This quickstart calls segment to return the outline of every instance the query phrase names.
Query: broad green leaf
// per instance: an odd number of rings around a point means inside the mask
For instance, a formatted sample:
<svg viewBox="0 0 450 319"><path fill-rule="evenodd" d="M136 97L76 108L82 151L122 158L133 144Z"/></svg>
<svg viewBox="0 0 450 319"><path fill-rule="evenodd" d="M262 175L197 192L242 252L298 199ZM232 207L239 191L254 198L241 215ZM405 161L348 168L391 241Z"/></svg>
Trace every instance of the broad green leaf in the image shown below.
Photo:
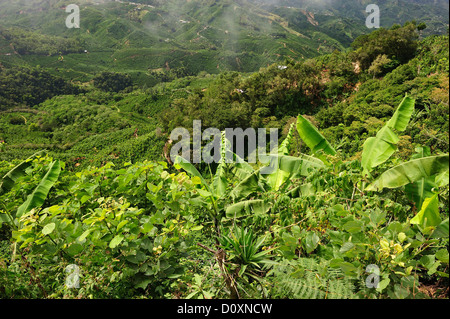
<svg viewBox="0 0 450 319"><path fill-rule="evenodd" d="M305 245L307 253L310 253L316 249L320 240L320 239L316 233L312 232L308 232L305 239Z"/></svg>
<svg viewBox="0 0 450 319"><path fill-rule="evenodd" d="M82 233L77 239L77 241L82 243L83 242L85 241L87 237L91 232L92 230L90 229L88 229Z"/></svg>
<svg viewBox="0 0 450 319"><path fill-rule="evenodd" d="M208 191L201 189L197 189L197 192L203 197L209 197L213 195Z"/></svg>
<svg viewBox="0 0 450 319"><path fill-rule="evenodd" d="M447 218L447 219L443 221L438 225L434 231L431 236L433 238L442 238L449 237L449 218Z"/></svg>
<svg viewBox="0 0 450 319"><path fill-rule="evenodd" d="M230 192L230 196L235 200L246 198L249 195L255 192L260 191L264 192L265 190L261 182L260 170L254 172L248 176L233 188L234 189Z"/></svg>
<svg viewBox="0 0 450 319"><path fill-rule="evenodd" d="M425 198L433 196L433 188L438 187L434 181L435 177L430 177L428 178L422 178L417 181L405 185L405 193L415 204L417 208L421 207Z"/></svg>
<svg viewBox="0 0 450 319"><path fill-rule="evenodd" d="M442 220L440 219L439 209L438 194L436 193L433 197L425 199L423 203L422 207L419 213L417 213L415 217L409 222L412 224L416 224L420 225L424 227L432 226L436 226L440 224Z"/></svg>
<svg viewBox="0 0 450 319"><path fill-rule="evenodd" d="M118 246L122 241L124 238L125 237L121 234L117 235L113 238L109 244L109 247L113 249L114 248Z"/></svg>
<svg viewBox="0 0 450 319"><path fill-rule="evenodd" d="M423 178L427 178L449 170L449 154L444 155L421 158L409 161L396 166L382 173L375 181L366 188L366 191L380 191L384 188L397 188L417 181Z"/></svg>
<svg viewBox="0 0 450 319"><path fill-rule="evenodd" d="M447 249L441 249L435 253L436 257L436 258L442 262L449 264L449 253Z"/></svg>
<svg viewBox="0 0 450 319"><path fill-rule="evenodd" d="M357 276L357 270L358 270L354 265L349 262L346 262L344 261L339 263L339 266L342 271L346 276L353 277Z"/></svg>
<svg viewBox="0 0 450 319"><path fill-rule="evenodd" d="M381 292L388 286L390 282L390 278L388 277L385 278L379 282L378 287L376 289L377 292Z"/></svg>
<svg viewBox="0 0 450 319"><path fill-rule="evenodd" d="M116 232L117 232L122 228L128 223L128 220L124 220L122 221L117 225Z"/></svg>
<svg viewBox="0 0 450 319"><path fill-rule="evenodd" d="M266 177L267 181L267 183L270 187L271 189L275 190L279 190L280 187L288 180L290 175L288 172L278 169L275 172L271 174Z"/></svg>
<svg viewBox="0 0 450 319"><path fill-rule="evenodd" d="M69 255L74 256L78 254L82 251L83 251L83 247L82 245L77 243L73 243L66 250Z"/></svg>
<svg viewBox="0 0 450 319"><path fill-rule="evenodd" d="M434 195L432 189L439 186L435 183L436 177L429 177L427 178L422 178L417 181L413 183L407 184L405 187L405 192L408 198L414 201L415 205L418 209L422 206L424 198L431 197ZM420 147L415 148L416 153L410 159L417 159L431 156L431 151L429 147Z"/></svg>
<svg viewBox="0 0 450 319"><path fill-rule="evenodd" d="M280 155L289 155L293 138L294 126L295 128L294 123L292 123L288 132L287 136L278 148L277 153Z"/></svg>
<svg viewBox="0 0 450 319"><path fill-rule="evenodd" d="M415 100L411 98L406 96L401 103L387 124L388 126L397 130L401 132L406 129L412 115L414 111L415 105Z"/></svg>
<svg viewBox="0 0 450 319"><path fill-rule="evenodd" d="M345 242L341 247L339 251L341 253L346 253L346 252L351 250L356 246L351 242Z"/></svg>
<svg viewBox="0 0 450 319"><path fill-rule="evenodd" d="M52 186L54 185L58 178L61 170L61 166L59 161L55 161L51 163L49 168L46 174L32 193L28 196L26 201L19 207L17 211L16 218L20 218L20 217L34 208L41 206L44 202Z"/></svg>
<svg viewBox="0 0 450 319"><path fill-rule="evenodd" d="M317 169L321 168L325 166L323 162L319 159L314 157L303 154L300 154L299 157L296 157L284 155L267 155L271 160L271 165L276 171L270 175L266 177L268 185L274 189L278 189L289 177L307 176L313 171ZM270 178L275 174L279 171L284 172L278 176Z"/></svg>
<svg viewBox="0 0 450 319"><path fill-rule="evenodd" d="M437 175L435 179L436 185L439 187L443 187L449 185L449 170L447 170L443 172L442 173Z"/></svg>
<svg viewBox="0 0 450 319"><path fill-rule="evenodd" d="M436 263L435 259L435 255L425 255L421 257L419 261L426 269L428 269L432 268L435 263Z"/></svg>
<svg viewBox="0 0 450 319"><path fill-rule="evenodd" d="M54 230L56 225L54 224L56 223L50 223L48 224L47 224L43 227L42 232L44 235L48 235L52 233Z"/></svg>
<svg viewBox="0 0 450 319"><path fill-rule="evenodd" d="M370 172L374 168L379 165L383 163L393 155L397 149L397 144L399 140L398 136L394 133L390 127L385 126L377 132L376 137L371 137L366 140L363 146L363 150L361 160L361 164L365 171L366 172Z"/></svg>
<svg viewBox="0 0 450 319"><path fill-rule="evenodd" d="M399 138L393 130L402 131L406 129L414 109L415 100L408 97L405 97L390 120L386 124L383 128L379 130L375 137L371 137L366 140L363 147L361 162L364 172L368 174L371 170L388 160L397 149L397 145Z"/></svg>
<svg viewBox="0 0 450 319"><path fill-rule="evenodd" d="M213 176L212 187L214 192L217 197L220 197L225 194L228 185L228 181L226 177L226 174L225 163L219 163L214 178Z"/></svg>
<svg viewBox="0 0 450 319"><path fill-rule="evenodd" d="M281 187L289 177L290 174L288 172L278 169L274 172L266 177L268 183L272 189L277 190ZM293 135L294 124L292 124L286 138L281 144L277 151L277 155L284 155L289 156L290 152L290 146L292 141Z"/></svg>
<svg viewBox="0 0 450 319"><path fill-rule="evenodd" d="M14 168L4 175L0 181L0 194L10 191L18 179L26 174L25 172L26 168L27 168L32 165L32 163L33 159L39 156L45 155L44 151L39 151L28 158L16 166Z"/></svg>
<svg viewBox="0 0 450 319"><path fill-rule="evenodd" d="M343 226L343 229L350 233L356 233L361 232L364 228L364 224L363 222L358 220L353 220L355 221L350 221L346 222Z"/></svg>
<svg viewBox="0 0 450 319"><path fill-rule="evenodd" d="M297 122L297 130L301 138L305 143L311 150L313 154L318 154L321 150L326 154L335 156L336 152L331 145L323 136L312 123L300 115L298 115Z"/></svg>
<svg viewBox="0 0 450 319"><path fill-rule="evenodd" d="M287 172L293 176L309 176L311 172L315 170L326 166L324 164L320 159L310 156L301 153L298 157L286 156L282 155L278 156L278 168L283 171Z"/></svg>
<svg viewBox="0 0 450 319"><path fill-rule="evenodd" d="M138 278L140 279L135 281L137 282L134 287L136 288L140 288L145 290L149 284L153 281L153 279L148 277L143 277L145 278Z"/></svg>
<svg viewBox="0 0 450 319"><path fill-rule="evenodd" d="M272 205L268 203L263 200L247 200L249 201L244 201L228 206L226 210L226 218L238 218L243 216L252 215L260 215L265 214L271 209Z"/></svg>

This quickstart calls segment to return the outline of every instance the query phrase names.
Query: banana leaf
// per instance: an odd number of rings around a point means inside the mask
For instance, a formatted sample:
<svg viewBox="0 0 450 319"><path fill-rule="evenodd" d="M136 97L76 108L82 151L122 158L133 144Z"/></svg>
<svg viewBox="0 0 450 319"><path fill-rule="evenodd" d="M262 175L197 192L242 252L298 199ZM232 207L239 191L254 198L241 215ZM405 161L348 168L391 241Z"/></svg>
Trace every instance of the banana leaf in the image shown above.
<svg viewBox="0 0 450 319"><path fill-rule="evenodd" d="M397 143L400 141L397 135L389 126L385 126L377 132L376 137L371 137L366 140L363 146L362 158L361 159L361 164L365 172L370 172L374 168L383 163L387 160L394 154L397 149Z"/></svg>
<svg viewBox="0 0 450 319"><path fill-rule="evenodd" d="M438 225L436 227L434 231L431 236L431 238L442 238L449 237L449 218L447 218Z"/></svg>
<svg viewBox="0 0 450 319"><path fill-rule="evenodd" d="M263 200L248 200L246 201L242 201L232 205L228 206L226 210L226 218L237 218L249 215L260 215L265 214L271 209L272 205L271 203L268 203Z"/></svg>
<svg viewBox="0 0 450 319"><path fill-rule="evenodd" d="M387 126L391 127L398 131L402 132L406 129L412 115L414 111L415 105L415 100L411 98L406 96L400 104L398 108L395 112L391 118L387 123Z"/></svg>
<svg viewBox="0 0 450 319"><path fill-rule="evenodd" d="M416 159L398 165L382 173L373 183L366 187L365 191L380 191L386 188L397 188L417 181L423 178L428 178L432 176L437 175L449 170L449 154L444 155L433 156Z"/></svg>
<svg viewBox="0 0 450 319"><path fill-rule="evenodd" d="M388 160L397 149L397 143L399 142L399 138L394 131L394 129L398 131L404 131L408 124L411 116L414 110L415 100L409 97L405 97L402 101L392 117L383 128L379 130L375 137L371 137L366 140L363 146L361 164L364 170L364 173L369 174L371 170Z"/></svg>
<svg viewBox="0 0 450 319"><path fill-rule="evenodd" d="M251 174L246 177L246 178L236 185L230 193L230 196L234 199L232 200L237 200L245 198L249 195L253 193L258 191L265 192L265 188L262 181L260 170L256 170Z"/></svg>
<svg viewBox="0 0 450 319"><path fill-rule="evenodd" d="M19 164L2 177L0 181L0 194L2 194L10 191L18 179L26 174L25 171L28 167L32 165L32 160L38 156L41 156L45 154L44 151L39 151L28 158Z"/></svg>
<svg viewBox="0 0 450 319"><path fill-rule="evenodd" d="M284 171L277 168L274 172L266 177L267 182L271 189L278 190L286 181L290 176L289 172ZM286 138L281 144L277 151L278 155L290 155L290 146L292 141L293 135L294 124L292 124Z"/></svg>
<svg viewBox="0 0 450 319"><path fill-rule="evenodd" d="M424 201L420 211L416 215L410 222L412 224L417 224L423 226L421 227L435 226L439 225L442 221L440 217L439 210L438 194L436 193L430 198L426 198Z"/></svg>
<svg viewBox="0 0 450 319"><path fill-rule="evenodd" d="M305 154L301 154L297 157L290 156L284 155L267 155L273 158L278 163L278 169L287 173L292 177L301 176L308 176L312 171L320 168L325 167L324 162L317 158Z"/></svg>
<svg viewBox="0 0 450 319"><path fill-rule="evenodd" d="M415 182L405 185L405 192L406 196L414 202L416 207L420 209L422 205L425 198L431 197L434 195L433 188L439 187L435 181L438 177L432 176L434 177L422 178ZM418 147L415 149L416 153L411 157L414 159L422 158L431 156L431 151L429 147Z"/></svg>
<svg viewBox="0 0 450 319"><path fill-rule="evenodd" d="M321 150L326 154L330 155L334 155L337 153L331 145L323 136L312 123L300 115L298 115L297 122L297 130L301 138L305 143L311 150L314 155L319 155Z"/></svg>
<svg viewBox="0 0 450 319"><path fill-rule="evenodd" d="M409 199L411 199L415 204L417 208L421 207L425 199L434 195L433 189L438 186L434 181L435 177L429 177L427 178L422 178L415 182L405 185L405 193Z"/></svg>
<svg viewBox="0 0 450 319"><path fill-rule="evenodd" d="M42 179L38 185L34 190L27 198L25 202L18 208L15 218L19 219L23 215L29 212L34 208L41 206L44 202L52 186L54 185L58 178L61 170L61 164L58 160L51 163L49 168L46 174Z"/></svg>

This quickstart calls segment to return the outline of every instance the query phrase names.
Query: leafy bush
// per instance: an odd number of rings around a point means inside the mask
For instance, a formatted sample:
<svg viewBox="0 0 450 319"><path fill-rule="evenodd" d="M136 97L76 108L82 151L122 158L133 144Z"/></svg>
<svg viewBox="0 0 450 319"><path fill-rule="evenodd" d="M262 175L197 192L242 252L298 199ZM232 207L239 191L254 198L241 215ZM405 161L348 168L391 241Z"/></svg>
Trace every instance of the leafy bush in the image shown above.
<svg viewBox="0 0 450 319"><path fill-rule="evenodd" d="M109 72L103 72L96 76L93 81L95 87L107 92L119 92L133 85L130 76L126 74L115 73Z"/></svg>

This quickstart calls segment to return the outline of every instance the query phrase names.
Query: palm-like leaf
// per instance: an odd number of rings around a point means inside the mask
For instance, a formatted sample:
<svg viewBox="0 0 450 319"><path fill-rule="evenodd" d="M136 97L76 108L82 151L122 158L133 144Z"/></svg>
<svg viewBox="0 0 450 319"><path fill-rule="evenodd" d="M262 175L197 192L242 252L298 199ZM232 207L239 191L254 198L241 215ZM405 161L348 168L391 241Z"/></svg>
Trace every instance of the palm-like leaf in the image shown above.
<svg viewBox="0 0 450 319"><path fill-rule="evenodd" d="M299 115L297 119L297 130L301 138L305 143L311 150L313 155L320 156L321 151L326 154L330 155L334 155L337 153L331 145L323 136L312 123L300 115Z"/></svg>
<svg viewBox="0 0 450 319"><path fill-rule="evenodd" d="M380 191L384 188L397 188L420 180L423 178L428 178L449 170L449 154L444 155L433 156L416 159L398 165L384 172L371 184L365 189L368 191Z"/></svg>
<svg viewBox="0 0 450 319"><path fill-rule="evenodd" d="M410 222L412 224L416 224L420 225L424 227L431 226L436 226L440 224L442 220L441 220L439 212L439 203L437 198L438 194L436 193L431 197L424 200L421 210L416 215Z"/></svg>
<svg viewBox="0 0 450 319"><path fill-rule="evenodd" d="M276 169L274 172L266 177L267 182L273 190L278 190L281 186L289 177L290 173L279 169ZM293 135L294 124L292 124L289 131L287 136L280 146L277 151L278 155L289 155L290 151L290 146L292 141Z"/></svg>
<svg viewBox="0 0 450 319"><path fill-rule="evenodd" d="M408 124L414 110L415 100L409 97L405 97L390 120L386 124L377 134L376 137L368 138L364 144L363 149L361 163L365 173L368 174L374 168L388 160L397 149L397 145L399 138L394 131L394 129L398 131L404 131Z"/></svg>
<svg viewBox="0 0 450 319"><path fill-rule="evenodd" d="M38 185L30 195L28 195L27 199L18 209L16 215L17 219L31 210L40 206L43 204L52 186L54 185L58 178L61 170L61 165L59 161L55 161L50 164L49 169L43 178Z"/></svg>
<svg viewBox="0 0 450 319"><path fill-rule="evenodd" d="M2 177L0 181L0 194L10 191L18 179L26 174L25 172L26 168L27 168L32 165L32 160L38 156L44 154L44 151L39 151L28 158L24 161L19 164Z"/></svg>
<svg viewBox="0 0 450 319"><path fill-rule="evenodd" d="M272 204L267 202L263 200L250 200L246 201L242 201L232 205L228 206L226 210L226 218L237 218L250 215L254 216L266 214L271 208Z"/></svg>

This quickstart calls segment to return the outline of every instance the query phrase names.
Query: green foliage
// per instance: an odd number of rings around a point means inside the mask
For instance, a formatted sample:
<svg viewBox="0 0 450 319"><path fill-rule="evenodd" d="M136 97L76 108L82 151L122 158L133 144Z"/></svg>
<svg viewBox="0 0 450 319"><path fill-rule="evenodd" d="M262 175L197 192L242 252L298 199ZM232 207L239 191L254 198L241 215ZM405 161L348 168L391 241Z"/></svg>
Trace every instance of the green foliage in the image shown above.
<svg viewBox="0 0 450 319"><path fill-rule="evenodd" d="M384 172L370 185L365 190L379 191L385 188L395 188L419 181L424 178L428 178L444 173L449 170L449 157L447 153L446 155L433 156L416 159L398 165Z"/></svg>
<svg viewBox="0 0 450 319"><path fill-rule="evenodd" d="M82 6L83 32L61 28L54 20L54 3L36 0L44 9L38 14L29 3L17 21L18 26L34 24L33 32L17 28L0 28L0 294L2 298L381 298L448 298L448 36L417 37L440 25L427 22L428 28L414 22L375 31L357 38L351 50L344 50L356 36L368 31L336 14L332 17L306 0L305 7L253 6L253 2L179 1L145 1L152 5L112 3ZM259 163L250 165L232 151L231 144L222 135L219 163L194 165L179 157L173 167L158 161L169 156L168 133L176 126L192 127L192 119L201 119L203 127L253 127L278 128L282 133L280 146ZM0 10L7 10L1 25L16 25L17 4L0 2ZM334 8L344 8L351 18L362 20L358 9L345 0L329 4ZM426 285L432 285L436 295L427 294ZM72 279L79 279L79 288L71 287ZM35 20L36 14L47 19L45 23ZM235 163L223 160L229 154ZM404 9L409 13L420 5ZM262 174L271 166L271 174ZM391 11L383 19L391 19Z"/></svg>
<svg viewBox="0 0 450 319"><path fill-rule="evenodd" d="M115 73L107 72L103 72L94 78L93 81L95 87L101 90L109 92L119 92L131 86L132 84L130 77L127 75Z"/></svg>
<svg viewBox="0 0 450 319"><path fill-rule="evenodd" d="M274 279L280 284L273 288L276 296L280 298L301 299L353 299L357 297L354 292L355 288L354 283L343 275L339 269L333 269L327 268L325 261L319 262L312 258L300 258L294 261L285 261L274 268L273 273Z"/></svg>
<svg viewBox="0 0 450 319"><path fill-rule="evenodd" d="M1 86L0 97L5 100L0 107L1 111L13 106L22 105L34 106L56 95L75 94L82 92L82 90L61 78L52 75L46 70L39 68L18 68L8 69L0 68L0 88ZM18 123L23 124L20 118ZM13 124L19 124L17 123L10 123Z"/></svg>
<svg viewBox="0 0 450 319"><path fill-rule="evenodd" d="M297 128L299 135L306 144L311 150L313 154L317 155L317 153L322 152L329 155L335 155L336 152L326 139L322 135L309 121L300 115L299 115L297 119Z"/></svg>
<svg viewBox="0 0 450 319"><path fill-rule="evenodd" d="M368 173L374 168L385 162L397 150L397 146L399 139L394 130L401 132L405 130L409 122L411 116L414 110L415 101L406 96L392 117L381 130L377 133L376 137L371 137L366 140L363 147L363 151L361 161L362 165L367 173Z"/></svg>
<svg viewBox="0 0 450 319"><path fill-rule="evenodd" d="M364 35L357 38L352 44L352 46L355 50L354 55L355 59L360 63L362 69L366 70L376 61L379 56L385 54L390 60L395 59L398 63L403 64L407 62L414 57L417 46L417 41L418 37L417 28L414 23L405 23L404 27L393 27L390 29L381 28L368 35Z"/></svg>
<svg viewBox="0 0 450 319"><path fill-rule="evenodd" d="M0 27L0 36L7 40L17 53L21 55L29 55L33 54L50 56L73 53L80 53L84 51L84 45L80 39L70 39L46 35L17 28L11 28L5 29Z"/></svg>

